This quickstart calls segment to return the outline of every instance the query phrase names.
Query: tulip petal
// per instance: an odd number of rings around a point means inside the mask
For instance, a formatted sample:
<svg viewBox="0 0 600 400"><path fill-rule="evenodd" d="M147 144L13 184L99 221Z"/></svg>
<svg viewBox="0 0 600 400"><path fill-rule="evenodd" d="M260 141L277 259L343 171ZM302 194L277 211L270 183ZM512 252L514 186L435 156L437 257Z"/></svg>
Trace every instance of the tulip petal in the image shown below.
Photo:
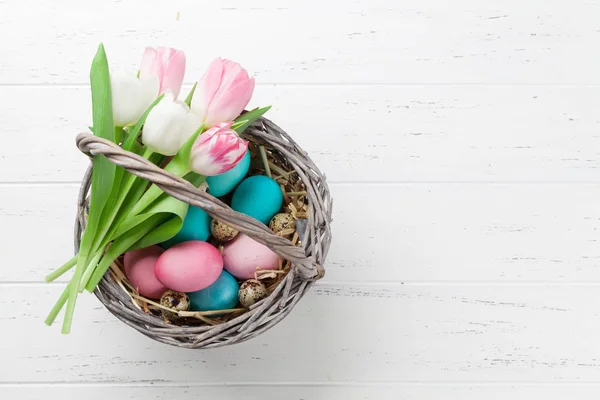
<svg viewBox="0 0 600 400"><path fill-rule="evenodd" d="M176 100L179 95L184 77L186 65L186 59L185 54L181 51L177 51L170 49L175 51L170 53L170 59L164 64L165 66L160 91L161 93L169 91L173 94Z"/></svg>
<svg viewBox="0 0 600 400"><path fill-rule="evenodd" d="M180 51L173 48L165 47L159 47L156 49L159 61L164 65L166 65L174 54Z"/></svg>
<svg viewBox="0 0 600 400"><path fill-rule="evenodd" d="M223 122L216 125L214 127L218 129L217 133L227 133L233 125L234 123L231 121L227 122Z"/></svg>
<svg viewBox="0 0 600 400"><path fill-rule="evenodd" d="M153 151L167 156L171 156L176 154L181 146L190 135L185 136L187 127L188 109L184 103L174 101L174 97L169 93L151 111L146 120L142 133L142 140L144 144Z"/></svg>
<svg viewBox="0 0 600 400"><path fill-rule="evenodd" d="M115 126L123 127L136 123L144 112L156 98L158 94L159 81L156 75L138 79L135 74L116 71L111 71L111 78L112 101L113 111L113 117Z"/></svg>
<svg viewBox="0 0 600 400"><path fill-rule="evenodd" d="M226 172L235 166L246 153L248 146L248 142L239 138L235 132L230 129L232 123L225 123L211 128L198 137L192 148L190 156L190 162L192 170L200 174L207 176L214 176Z"/></svg>
<svg viewBox="0 0 600 400"><path fill-rule="evenodd" d="M244 155L248 147L248 142L239 138L232 138L231 135L218 135L218 143L215 145L214 150L211 155L215 163L221 167L218 172L218 174L226 172L235 166L241 159Z"/></svg>
<svg viewBox="0 0 600 400"><path fill-rule="evenodd" d="M240 83L248 79L248 75L244 68L239 64L230 60L225 59L224 62L224 66L223 77L221 83L221 89L225 88L226 89L236 86ZM216 97L220 93L217 93Z"/></svg>
<svg viewBox="0 0 600 400"><path fill-rule="evenodd" d="M161 70L162 64L159 62L159 58L157 50L148 46L143 53L140 69L140 77L144 78L152 76L162 76Z"/></svg>
<svg viewBox="0 0 600 400"><path fill-rule="evenodd" d="M188 112L184 126L182 135L183 139L181 145L183 145L189 138L202 124L202 119L193 112Z"/></svg>
<svg viewBox="0 0 600 400"><path fill-rule="evenodd" d="M185 54L181 51L173 48L163 47L155 48L147 47L143 55L140 70L140 78L145 78L155 76L159 79L159 93L163 93L170 91L177 98L181 88L185 71Z"/></svg>
<svg viewBox="0 0 600 400"><path fill-rule="evenodd" d="M212 61L208 68L200 80L194 93L191 104L192 111L203 119L205 119L210 105L221 84L222 77L224 69L224 63L222 59L218 58Z"/></svg>
<svg viewBox="0 0 600 400"><path fill-rule="evenodd" d="M212 126L218 122L227 121L231 121L241 114L241 113L248 104L252 96L255 85L254 78L251 78L242 82L219 95L214 99L209 108L207 118L205 122L207 126Z"/></svg>

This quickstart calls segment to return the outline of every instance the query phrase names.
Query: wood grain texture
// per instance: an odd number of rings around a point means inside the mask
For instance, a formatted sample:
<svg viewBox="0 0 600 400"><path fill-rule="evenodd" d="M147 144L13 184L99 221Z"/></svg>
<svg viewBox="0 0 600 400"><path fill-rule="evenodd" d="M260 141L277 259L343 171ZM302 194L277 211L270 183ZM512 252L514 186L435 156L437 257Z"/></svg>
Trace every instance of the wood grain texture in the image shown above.
<svg viewBox="0 0 600 400"><path fill-rule="evenodd" d="M341 86L258 86L251 105L274 105L268 116L292 135L333 182L599 182L600 152L600 118L596 110L600 100L600 87L429 86L425 87ZM91 120L90 88L70 88L4 87L0 105L0 123L7 138L0 161L0 182L23 182L80 181L88 161L75 147L75 134L86 130Z"/></svg>
<svg viewBox="0 0 600 400"><path fill-rule="evenodd" d="M17 323L20 329L5 329L0 346L4 367L0 382L117 382L121 383L152 382L243 382L256 384L262 382L452 382L474 381L495 382L598 382L600 367L600 345L596 339L600 333L599 308L589 306L600 301L597 287L532 286L520 287L455 285L451 286L375 286L355 285L331 286L319 283L283 322L254 340L223 349L196 351L174 348L151 341L114 318L90 295L82 296L75 319L75 327L70 337L61 336L57 325L43 330L42 319L62 288L58 286L29 286L24 297L20 286L4 286L0 288L0 327Z"/></svg>
<svg viewBox="0 0 600 400"><path fill-rule="evenodd" d="M302 399L345 400L597 399L600 392L599 297L600 129L600 58L593 55L600 42L600 0L481 1L477 0L403 2L387 0L305 1L271 0L200 2L188 0L27 1L0 0L0 125L3 140L0 159L0 398L26 400L90 399ZM274 105L268 116L283 127L306 149L329 178L334 198L334 236L325 280L317 284L286 320L255 340L230 348L196 352L167 347L146 339L117 321L91 296L82 296L72 336L60 336L57 327L44 329L42 322L63 284L43 285L43 275L71 255L76 190L88 161L75 149L74 136L90 124L89 64L100 41L106 44L111 64L135 70L144 45L165 45L185 49L188 57L187 87L199 78L213 56L237 59L255 75L258 83L252 105Z"/></svg>
<svg viewBox="0 0 600 400"><path fill-rule="evenodd" d="M70 385L23 387L8 387L0 385L0 393L8 398L23 400L39 400L45 398L57 399L64 398L84 398L88 400L104 400L108 398L115 398L119 400L136 400L148 398L155 400L193 400L216 399L305 400L329 400L333 399L356 400L411 400L434 399L463 400L499 400L503 399L526 400L542 397L546 400L563 400L567 398L575 398L579 400L596 400L600 387L596 385L579 386L571 384L563 385L542 384L534 385L497 384L485 385L470 383L459 385L444 384L438 385L403 384L352 384L348 383L327 385L311 384L298 385L292 384L266 386L221 384L212 386L186 386L182 384L163 386L159 383L146 386L129 387L125 386L94 385L74 386Z"/></svg>
<svg viewBox="0 0 600 400"><path fill-rule="evenodd" d="M600 185L569 185L565 184L527 185L451 184L431 186L423 184L385 185L331 185L335 202L333 227L334 239L326 265L326 281L345 282L456 282L464 281L521 282L600 282L600 271L597 267L600 256L600 231L596 230L600 216ZM0 269L0 281L42 282L44 275L67 260L72 255L72 228L78 186L36 185L36 186L0 187L0 226L8 226L12 229L0 230L0 243L4 243L0 257L0 265L20 267ZM15 235L29 240L12 240ZM380 207L381 199L390 207ZM24 263L23 254L29 255Z"/></svg>
<svg viewBox="0 0 600 400"><path fill-rule="evenodd" d="M520 0L494 1L462 0L451 7L446 0L429 0L412 3L377 0L357 0L345 2L255 0L251 3L232 0L199 4L194 1L106 1L89 4L73 0L54 2L35 0L22 5L6 0L0 3L0 36L13 38L3 45L3 56L0 60L0 83L81 83L87 81L89 63L99 42L103 41L109 50L109 59L117 65L135 67L139 61L130 55L148 44L165 44L185 49L202 49L194 52L188 50L188 70L199 76L212 57L222 55L237 59L254 72L260 82L397 83L575 83L580 84L599 83L600 59L588 55L600 40L597 22L600 16L598 0L566 2L559 0L536 0L523 7ZM223 23L232 28L222 30ZM213 40L217 31L220 40Z"/></svg>

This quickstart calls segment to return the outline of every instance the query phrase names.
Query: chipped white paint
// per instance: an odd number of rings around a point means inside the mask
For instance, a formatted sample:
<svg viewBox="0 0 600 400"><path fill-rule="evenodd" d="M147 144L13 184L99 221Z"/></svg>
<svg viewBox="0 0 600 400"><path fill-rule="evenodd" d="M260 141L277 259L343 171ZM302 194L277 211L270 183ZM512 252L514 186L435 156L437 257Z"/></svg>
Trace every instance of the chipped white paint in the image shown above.
<svg viewBox="0 0 600 400"><path fill-rule="evenodd" d="M600 149L600 117L596 109L600 101L600 87L489 86L258 85L252 105L274 104L269 116L292 134L313 157L332 182L405 182L599 182ZM0 180L14 182L80 181L88 161L74 146L75 135L87 129L91 118L89 89L68 87L18 87L1 88L10 101L0 102L0 124L7 135L22 138L5 144L3 156L0 160ZM38 144L33 148L22 148L21 140ZM34 156L44 168L29 161ZM32 110L39 110L32 119Z"/></svg>
<svg viewBox="0 0 600 400"><path fill-rule="evenodd" d="M370 185L362 184L332 184L331 190L335 200L334 240L328 257L327 282L405 282L409 283L464 282L600 282L600 231L597 224L600 219L600 185L560 184L402 184ZM11 230L0 230L0 243L9 243L14 235L25 236L32 232L41 237L54 239L40 242L37 252L30 253L27 264L22 262L22 257L30 248L30 241L19 241L0 252L0 266L20 265L19 268L0 268L0 281L21 282L40 282L45 274L68 259L72 251L72 231L77 185L43 184L45 185L0 187L0 226L11 226ZM379 206L383 200L387 207Z"/></svg>
<svg viewBox="0 0 600 400"><path fill-rule="evenodd" d="M291 400L325 400L336 399L353 400L376 399L411 400L424 399L454 399L467 400L532 399L544 392L544 400L563 400L567 398L574 398L580 400L596 400L600 386L593 386L538 384L515 385L497 384L437 384L401 383L363 384L345 383L341 384L333 383L309 384L241 385L201 385L187 386L179 384L144 386L113 386L102 384L81 386L12 386L3 390L7 397L22 400L37 400L47 398L55 399L66 398L84 398L88 400L104 400L110 398L122 400L136 400L149 398L156 400L246 399L279 400L283 398Z"/></svg>
<svg viewBox="0 0 600 400"><path fill-rule="evenodd" d="M562 0L530 0L525 8L520 0L498 1L463 0L451 4L446 0L430 0L407 3L393 0L304 1L280 0L230 0L198 3L192 0L150 0L81 2L77 0L46 1L32 0L21 6L10 0L4 0L0 5L0 37L13 39L4 42L0 68L0 83L86 83L88 78L89 59L93 56L96 42L105 41L113 60L133 66L139 62L131 58L132 48L144 46L150 41L199 51L188 51L190 71L201 71L215 55L234 57L252 70L262 83L433 83L580 84L599 83L600 59L590 56L600 39L597 23L600 13L597 0L579 0L566 3ZM41 63L30 56L36 53L49 57Z"/></svg>
<svg viewBox="0 0 600 400"><path fill-rule="evenodd" d="M447 382L514 382L595 381L600 371L600 344L595 339L600 335L599 312L588 305L599 302L598 286L530 285L521 286L456 284L452 285L330 285L323 281L316 286L289 317L256 340L225 349L198 352L164 346L142 336L118 321L90 295L82 299L72 336L66 338L56 329L42 331L44 341L40 340L40 318L63 288L58 285L27 285L28 298L22 299L20 286L2 287L0 294L0 325L17 323L21 329L7 329L0 344L0 353L10 356L0 382L53 382L57 381L112 382L188 382L192 383L239 382ZM27 344L13 352L15 342Z"/></svg>
<svg viewBox="0 0 600 400"><path fill-rule="evenodd" d="M390 0L306 1L268 0L203 2L178 0L80 2L73 0L19 2L0 0L0 127L3 140L0 163L0 398L23 400L72 398L159 399L179 400L200 398L323 399L596 399L600 390L600 311L600 246L600 178L599 58L592 55L600 43L599 0L481 1L477 0L400 2ZM105 41L112 62L133 66L139 61L129 57L146 45L170 45L188 50L188 85L217 54L237 59L257 75L256 105L274 104L269 116L289 131L327 173L334 197L334 237L327 273L285 321L253 341L225 349L197 352L160 346L118 322L90 295L81 299L72 336L64 337L41 322L64 283L42 284L43 275L72 251L71 230L77 184L88 161L74 148L74 135L89 125L88 63L99 41ZM264 39L259 47L247 44L254 39Z"/></svg>

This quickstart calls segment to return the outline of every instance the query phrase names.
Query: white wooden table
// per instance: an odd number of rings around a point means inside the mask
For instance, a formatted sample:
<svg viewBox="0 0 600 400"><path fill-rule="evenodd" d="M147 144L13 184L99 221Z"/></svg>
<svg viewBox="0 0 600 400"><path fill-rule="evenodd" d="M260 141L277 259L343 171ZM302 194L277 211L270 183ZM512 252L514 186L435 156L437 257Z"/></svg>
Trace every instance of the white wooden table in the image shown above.
<svg viewBox="0 0 600 400"><path fill-rule="evenodd" d="M598 399L600 391L600 59L600 0L456 0L301 0L160 1L0 0L0 399L14 399L286 399ZM74 146L74 136L90 124L89 63L100 41L105 43L112 64L134 68L145 45L166 45L184 49L188 56L187 87L216 55L235 59L255 74L258 83L252 105L274 105L268 116L287 129L327 173L334 197L334 240L327 266L327 274L286 320L259 338L234 347L199 352L172 348L153 342L120 323L89 294L79 301L72 335L60 336L58 325L47 329L42 321L65 283L43 284L43 276L71 255L75 197L87 160Z"/></svg>

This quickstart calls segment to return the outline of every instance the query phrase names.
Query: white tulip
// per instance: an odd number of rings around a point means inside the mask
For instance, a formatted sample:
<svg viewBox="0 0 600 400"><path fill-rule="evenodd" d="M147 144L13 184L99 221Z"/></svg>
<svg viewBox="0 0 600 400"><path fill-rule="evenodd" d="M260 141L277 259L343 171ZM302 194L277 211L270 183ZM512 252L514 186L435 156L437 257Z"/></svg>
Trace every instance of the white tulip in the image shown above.
<svg viewBox="0 0 600 400"><path fill-rule="evenodd" d="M115 126L123 127L135 124L144 112L157 97L159 92L160 83L157 76L150 76L142 78L138 78L135 73L128 73L120 71L111 71L111 80L113 119Z"/></svg>
<svg viewBox="0 0 600 400"><path fill-rule="evenodd" d="M191 135L198 129L202 122L201 118L190 111L188 106L183 101L175 101L172 94L167 93L163 99L151 110L145 122L142 133L142 140L144 144L153 151L168 156L175 155Z"/></svg>

